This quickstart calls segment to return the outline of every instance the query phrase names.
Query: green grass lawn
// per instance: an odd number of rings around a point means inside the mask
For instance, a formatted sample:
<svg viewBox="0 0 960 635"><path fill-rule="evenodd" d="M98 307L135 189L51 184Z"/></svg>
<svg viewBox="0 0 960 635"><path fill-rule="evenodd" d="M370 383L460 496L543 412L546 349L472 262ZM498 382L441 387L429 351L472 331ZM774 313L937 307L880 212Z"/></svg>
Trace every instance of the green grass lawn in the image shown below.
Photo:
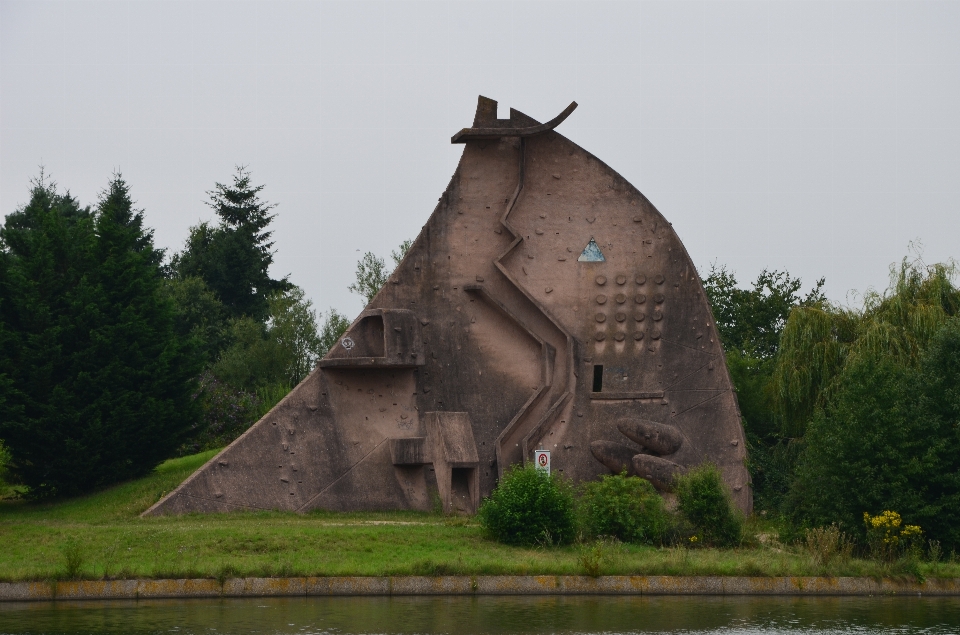
<svg viewBox="0 0 960 635"><path fill-rule="evenodd" d="M505 546L485 538L474 519L412 512L352 513L317 512L305 515L276 512L250 512L140 519L139 514L178 484L213 455L214 451L168 461L147 477L80 498L40 503L0 501L0 581L66 578L94 579L140 577L156 578L258 576L560 574L705 575L850 575L879 576L899 573L895 566L854 559L821 568L801 549L773 544L728 550L641 547L609 542L554 548L522 548ZM960 577L960 565L921 563L919 571L926 577Z"/></svg>

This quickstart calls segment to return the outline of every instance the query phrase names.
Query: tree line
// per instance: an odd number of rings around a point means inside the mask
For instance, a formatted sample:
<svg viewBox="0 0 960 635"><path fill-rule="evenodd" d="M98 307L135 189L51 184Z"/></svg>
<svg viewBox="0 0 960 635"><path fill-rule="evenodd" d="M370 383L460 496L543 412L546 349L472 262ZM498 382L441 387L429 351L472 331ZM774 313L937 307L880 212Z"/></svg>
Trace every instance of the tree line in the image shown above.
<svg viewBox="0 0 960 635"><path fill-rule="evenodd" d="M889 288L864 294L861 307L845 307L828 301L822 293L822 278L807 295L800 294L801 282L785 272L764 271L748 289L740 288L733 273L714 265L704 280L739 401L749 448L749 464L757 512L778 519L786 536L797 536L812 528L831 527L866 541L874 520L889 511L906 525L919 526L934 549L960 549L960 290L955 283L957 269L953 263L927 265L918 257L892 266Z"/></svg>
<svg viewBox="0 0 960 635"><path fill-rule="evenodd" d="M0 236L0 477L17 485L22 496L72 495L145 474L166 458L221 446L235 439L302 380L349 325L347 318L330 308L321 325L311 303L289 279L269 276L274 254L270 227L275 207L262 199L247 170L239 167L227 184L216 183L207 197L216 219L193 226L182 249L169 257L157 246L121 175L113 177L95 205L85 207L42 174L32 185L29 202L5 217ZM954 549L960 542L960 295L953 263L926 265L918 258L893 266L888 289L866 293L859 308L842 307L824 297L822 278L805 294L800 280L783 271L763 271L750 285L741 285L732 271L713 265L703 277L742 413L757 512L778 519L786 533L833 525L853 534L865 534L864 518L896 510L907 524L922 526L928 537ZM368 252L360 260L351 290L368 304L391 274L386 261ZM405 241L390 257L398 265L412 243Z"/></svg>
<svg viewBox="0 0 960 635"><path fill-rule="evenodd" d="M331 308L321 324L304 292L285 278L270 277L274 254L270 228L275 206L261 199L262 185L254 186L249 171L239 166L228 183L216 183L206 200L216 217L191 228L184 247L170 256L157 247L122 175L114 175L94 206L83 206L43 174L32 183L29 202L7 216L0 230L0 484L16 483L15 493L35 498L73 495L146 474L166 458L223 446L241 434L301 381L347 328L350 320ZM350 287L368 303L391 273L383 261L369 252L358 264L357 281ZM398 262L409 247L409 240L392 257Z"/></svg>

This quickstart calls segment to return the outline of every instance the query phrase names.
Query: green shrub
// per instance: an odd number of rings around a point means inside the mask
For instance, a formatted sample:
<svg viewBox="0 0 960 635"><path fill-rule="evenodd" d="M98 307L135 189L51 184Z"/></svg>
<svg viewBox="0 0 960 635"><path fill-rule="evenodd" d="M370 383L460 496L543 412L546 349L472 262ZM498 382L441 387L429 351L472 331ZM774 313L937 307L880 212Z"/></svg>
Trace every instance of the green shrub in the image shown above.
<svg viewBox="0 0 960 635"><path fill-rule="evenodd" d="M744 518L734 506L730 494L723 481L721 473L715 465L704 464L677 478L675 489L680 513L691 523L705 544L724 547L738 545L742 540L744 525Z"/></svg>
<svg viewBox="0 0 960 635"><path fill-rule="evenodd" d="M0 486L3 485L8 475L8 467L12 459L9 449L3 443L2 439L0 439Z"/></svg>
<svg viewBox="0 0 960 635"><path fill-rule="evenodd" d="M891 562L900 557L912 557L917 560L922 553L923 539L923 532L920 526L914 525L904 525L900 514L894 511L887 510L873 517L865 511L863 515L869 549L872 556L877 560L883 562Z"/></svg>
<svg viewBox="0 0 960 635"><path fill-rule="evenodd" d="M11 494L12 489L8 480L10 473L9 467L12 459L9 449L5 446L2 440L0 440L0 500Z"/></svg>
<svg viewBox="0 0 960 635"><path fill-rule="evenodd" d="M206 371L200 376L199 389L193 397L200 402L202 415L190 440L178 449L177 456L186 456L211 449L222 448L237 438L256 422L268 410L258 394L238 389L218 379L210 371Z"/></svg>
<svg viewBox="0 0 960 635"><path fill-rule="evenodd" d="M549 475L531 465L526 467L514 466L507 471L489 498L484 500L477 514L482 528L493 538L503 543L518 545L551 544L566 544L574 539L576 526L572 488L559 477Z"/></svg>
<svg viewBox="0 0 960 635"><path fill-rule="evenodd" d="M663 500L648 481L634 476L629 477L624 473L617 475L605 475L598 480L587 483L583 489L582 503L584 528L593 536L611 536L625 542L654 544L661 542L669 525L669 515L665 508Z"/></svg>

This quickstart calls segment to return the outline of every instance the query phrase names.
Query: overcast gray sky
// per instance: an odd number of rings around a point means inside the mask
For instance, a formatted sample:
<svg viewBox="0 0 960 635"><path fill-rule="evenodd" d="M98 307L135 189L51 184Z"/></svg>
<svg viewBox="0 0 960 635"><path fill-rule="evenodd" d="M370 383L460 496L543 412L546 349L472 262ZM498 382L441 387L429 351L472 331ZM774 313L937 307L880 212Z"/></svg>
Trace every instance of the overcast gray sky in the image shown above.
<svg viewBox="0 0 960 635"><path fill-rule="evenodd" d="M545 122L575 99L581 107L557 130L606 162L641 190L669 218L701 271L716 260L748 281L765 268L786 269L808 284L825 275L829 298L845 302L851 289L885 288L889 265L907 255L908 242L920 240L927 263L960 256L960 125L960 1L942 2L585 2L154 2L0 1L0 213L7 215L25 202L39 166L84 203L93 203L115 169L122 172L162 247L180 249L190 226L213 215L203 202L216 181L227 182L236 164L246 164L277 210L275 275L289 274L322 311L333 305L353 318L362 302L347 291L358 258L368 249L384 257L403 240L417 236L456 167L462 147L449 144L450 135L471 123L478 93Z"/></svg>

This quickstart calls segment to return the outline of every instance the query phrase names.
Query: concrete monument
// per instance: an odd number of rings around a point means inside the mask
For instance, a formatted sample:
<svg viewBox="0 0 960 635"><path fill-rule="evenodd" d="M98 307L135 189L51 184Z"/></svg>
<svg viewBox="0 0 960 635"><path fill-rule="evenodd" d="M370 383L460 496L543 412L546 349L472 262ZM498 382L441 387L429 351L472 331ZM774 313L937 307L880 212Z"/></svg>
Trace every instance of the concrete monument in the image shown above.
<svg viewBox="0 0 960 635"><path fill-rule="evenodd" d="M396 271L309 377L255 425L144 514L227 511L236 509L331 510L430 509L437 496L447 511L474 512L508 466L529 461L537 449L551 450L551 470L578 482L623 469L648 479L661 491L668 492L674 475L708 460L719 466L739 508L749 513L752 501L739 411L710 308L695 267L669 223L642 194L601 161L553 130L577 107L575 103L544 125L513 109L509 119L497 119L496 102L480 96L473 127L460 130L451 141L465 145L459 166L429 219Z"/></svg>

